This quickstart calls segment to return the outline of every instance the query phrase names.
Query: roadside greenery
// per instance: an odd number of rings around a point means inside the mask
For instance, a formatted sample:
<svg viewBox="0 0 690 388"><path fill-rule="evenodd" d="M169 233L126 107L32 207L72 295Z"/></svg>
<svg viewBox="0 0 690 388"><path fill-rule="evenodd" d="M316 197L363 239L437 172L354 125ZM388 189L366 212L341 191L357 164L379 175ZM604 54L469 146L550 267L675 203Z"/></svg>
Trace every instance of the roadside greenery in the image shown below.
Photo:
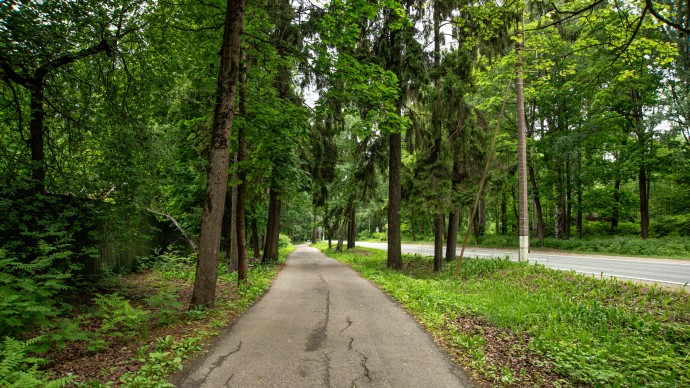
<svg viewBox="0 0 690 388"><path fill-rule="evenodd" d="M670 290L615 280L599 279L498 258L485 260L465 259L458 279L454 279L450 266L438 274L432 272L431 259L418 256L406 256L404 270L400 272L386 270L386 252L359 248L338 254L319 243L319 248L330 256L350 264L365 277L373 281L413 313L456 358L477 376L495 385L518 386L545 384L609 386L686 386L690 383L690 297L686 290ZM507 339L510 345L497 352L498 344ZM513 359L535 359L535 362L514 363Z"/></svg>
<svg viewBox="0 0 690 388"><path fill-rule="evenodd" d="M4 338L0 345L0 386L63 386L69 383L81 386L108 386L120 384L127 387L152 387L173 386L165 381L169 375L181 369L184 361L199 352L210 338L216 335L235 317L244 311L266 292L281 263L295 249L293 245L287 244L280 248L280 261L273 264L254 263L251 267L248 280L237 288L237 273L220 272L216 309L186 310L195 268L195 258L169 253L150 258L142 258L139 268L145 267L142 272L115 276L101 280L88 295L56 298L56 292L71 292L71 288L65 284L67 277L58 272L49 270L46 265L53 257L49 255L40 262L28 265L19 265L9 258L0 255L0 319ZM106 361L123 354L130 356L125 364ZM93 363L96 354L105 361L87 367L86 364ZM68 370L60 364L78 365L78 370ZM79 306L77 299L86 304Z"/></svg>

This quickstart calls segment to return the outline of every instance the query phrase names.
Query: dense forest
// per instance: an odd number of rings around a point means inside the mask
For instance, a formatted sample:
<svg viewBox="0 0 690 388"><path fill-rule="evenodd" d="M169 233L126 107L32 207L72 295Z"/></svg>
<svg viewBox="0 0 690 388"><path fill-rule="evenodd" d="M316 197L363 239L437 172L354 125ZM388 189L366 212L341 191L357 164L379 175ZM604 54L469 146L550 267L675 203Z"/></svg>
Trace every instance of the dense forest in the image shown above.
<svg viewBox="0 0 690 388"><path fill-rule="evenodd" d="M401 268L400 240L435 240L437 269L455 257L455 247L469 227L475 243L518 246L518 113L516 69L523 75L529 223L533 246L568 247L564 242L623 235L618 245L652 247L626 253L665 256L690 256L690 247L683 243L690 233L690 6L679 0L613 1L609 0L472 2L461 0L334 0L327 2L272 0L190 0L149 2L144 0L7 0L0 5L0 336L22 336L47 323L63 288L87 285L113 272L137 270L139 258L176 250L198 254L192 306L213 306L219 265L246 280L248 260L275 261L284 235L296 243L324 236L342 249L362 238L388 240L388 267Z"/></svg>

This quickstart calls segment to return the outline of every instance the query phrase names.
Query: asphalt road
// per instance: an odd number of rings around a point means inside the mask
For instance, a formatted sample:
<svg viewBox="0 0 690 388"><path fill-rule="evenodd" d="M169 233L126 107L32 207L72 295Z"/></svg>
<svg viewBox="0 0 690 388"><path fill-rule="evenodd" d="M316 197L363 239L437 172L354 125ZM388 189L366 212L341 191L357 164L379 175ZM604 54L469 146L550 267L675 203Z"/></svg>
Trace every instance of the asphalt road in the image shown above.
<svg viewBox="0 0 690 388"><path fill-rule="evenodd" d="M633 280L638 281L653 282L677 286L684 286L690 283L690 261L664 259L575 254L539 252L532 252L528 254L529 262L542 264L548 267L561 270L573 270L579 273ZM464 256L484 258L491 257L510 257L512 261L517 261L517 249L489 249L472 247L466 248ZM402 252L407 253L417 253L423 255L433 256L433 245L411 244L402 244ZM357 242L358 246L387 250L387 242ZM457 249L458 255L461 249Z"/></svg>
<svg viewBox="0 0 690 388"><path fill-rule="evenodd" d="M189 366L174 380L179 387L442 387L458 387L473 386L471 380L437 346L428 333L395 302L347 266L324 255L314 248L300 246L289 258L266 295L236 321L204 358Z"/></svg>

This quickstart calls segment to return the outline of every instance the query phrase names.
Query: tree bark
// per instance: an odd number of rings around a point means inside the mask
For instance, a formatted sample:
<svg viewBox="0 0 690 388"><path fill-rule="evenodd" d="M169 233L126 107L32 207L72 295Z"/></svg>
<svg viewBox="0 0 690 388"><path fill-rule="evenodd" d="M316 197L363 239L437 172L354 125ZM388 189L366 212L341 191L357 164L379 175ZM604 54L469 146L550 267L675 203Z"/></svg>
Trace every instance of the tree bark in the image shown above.
<svg viewBox="0 0 690 388"><path fill-rule="evenodd" d="M253 257L257 259L261 257L259 237L257 220L253 217L250 224L251 226L251 231L252 235L251 240L251 244L253 248Z"/></svg>
<svg viewBox="0 0 690 388"><path fill-rule="evenodd" d="M348 222L347 245L347 249L353 249L356 245L356 215L355 204L351 203L348 208L348 216L349 220Z"/></svg>
<svg viewBox="0 0 690 388"><path fill-rule="evenodd" d="M400 179L401 169L401 133L391 133L389 136L389 185L388 222L388 232L387 268L402 269L402 258L401 247L400 224L401 190L401 183Z"/></svg>
<svg viewBox="0 0 690 388"><path fill-rule="evenodd" d="M345 231L345 230L346 223L344 219L338 231L338 240L337 244L336 251L340 253L343 252L343 246Z"/></svg>
<svg viewBox="0 0 690 388"><path fill-rule="evenodd" d="M638 181L639 192L640 206L640 211L641 237L646 240L649 236L649 200L648 191L647 172L643 163L639 166Z"/></svg>
<svg viewBox="0 0 690 388"><path fill-rule="evenodd" d="M30 101L31 115L29 128L31 137L28 140L31 150L32 167L31 165L32 185L36 193L45 193L46 166L44 144L44 120L45 116L44 103L44 93L45 85L42 78L34 81L31 87L31 99Z"/></svg>
<svg viewBox="0 0 690 388"><path fill-rule="evenodd" d="M435 218L434 227L434 250L433 271L437 272L441 271L443 262L443 226L444 222L443 218L443 214L437 214Z"/></svg>
<svg viewBox="0 0 690 388"><path fill-rule="evenodd" d="M544 241L544 229L542 208L540 198L534 167L530 163L529 170L529 175L532 187L535 211L537 219L537 237L539 241Z"/></svg>
<svg viewBox="0 0 690 388"><path fill-rule="evenodd" d="M457 246L458 230L459 226L459 208L450 212L448 219L448 223L446 245L446 261L451 261L455 260L456 256Z"/></svg>
<svg viewBox="0 0 690 388"><path fill-rule="evenodd" d="M200 306L213 307L216 289L222 218L228 178L230 139L234 114L234 102L236 93L239 67L241 38L244 26L245 0L228 0L217 87L218 92L211 138L207 185L201 224L199 249L194 286L189 308L196 308Z"/></svg>
<svg viewBox="0 0 690 388"><path fill-rule="evenodd" d="M621 195L620 193L621 179L617 177L614 183L613 202L612 216L611 227L611 231L615 233L617 229L619 223L620 209L620 203Z"/></svg>
<svg viewBox="0 0 690 388"><path fill-rule="evenodd" d="M274 261L278 259L278 247L280 227L280 210L281 202L277 193L272 187L269 191L269 207L267 227L266 237L266 241L264 249L263 262Z"/></svg>
<svg viewBox="0 0 690 388"><path fill-rule="evenodd" d="M248 278L248 262L246 242L246 208L245 210L247 188L246 179L246 168L242 165L247 156L247 146L244 126L239 126L237 135L238 141L237 161L235 171L239 181L236 187L236 199L235 216L236 238L237 258L238 284ZM247 76L246 51L242 48L241 57L239 81L240 94L239 109L239 114L246 117L247 111L246 101L247 97Z"/></svg>
<svg viewBox="0 0 690 388"><path fill-rule="evenodd" d="M557 171L556 176L557 177L556 186L555 222L554 237L557 239L563 239L564 235L565 227L565 197L563 176L563 172L561 163L558 163Z"/></svg>
<svg viewBox="0 0 690 388"><path fill-rule="evenodd" d="M502 235L506 235L507 233L507 202L506 193L502 192L501 204L500 211L500 219L501 225L500 234Z"/></svg>
<svg viewBox="0 0 690 388"><path fill-rule="evenodd" d="M237 211L237 206L238 188L236 183L237 177L236 169L238 157L237 152L234 155L234 162L232 167L233 171L232 176L233 184L231 190L231 200L230 198L231 208L230 230L229 245L228 272L231 273L237 270L239 265L237 234L237 219L236 215Z"/></svg>

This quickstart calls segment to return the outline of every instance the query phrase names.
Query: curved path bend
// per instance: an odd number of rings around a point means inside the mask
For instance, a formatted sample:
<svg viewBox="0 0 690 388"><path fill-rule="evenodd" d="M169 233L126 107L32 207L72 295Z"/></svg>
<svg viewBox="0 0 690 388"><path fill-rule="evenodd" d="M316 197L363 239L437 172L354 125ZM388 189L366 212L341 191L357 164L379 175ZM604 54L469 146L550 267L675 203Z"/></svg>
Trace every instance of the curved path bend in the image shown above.
<svg viewBox="0 0 690 388"><path fill-rule="evenodd" d="M178 387L448 387L473 387L472 380L436 345L430 335L395 302L349 267L324 255L314 248L299 246L289 258L266 295L235 322L206 356L189 366L176 380Z"/></svg>

